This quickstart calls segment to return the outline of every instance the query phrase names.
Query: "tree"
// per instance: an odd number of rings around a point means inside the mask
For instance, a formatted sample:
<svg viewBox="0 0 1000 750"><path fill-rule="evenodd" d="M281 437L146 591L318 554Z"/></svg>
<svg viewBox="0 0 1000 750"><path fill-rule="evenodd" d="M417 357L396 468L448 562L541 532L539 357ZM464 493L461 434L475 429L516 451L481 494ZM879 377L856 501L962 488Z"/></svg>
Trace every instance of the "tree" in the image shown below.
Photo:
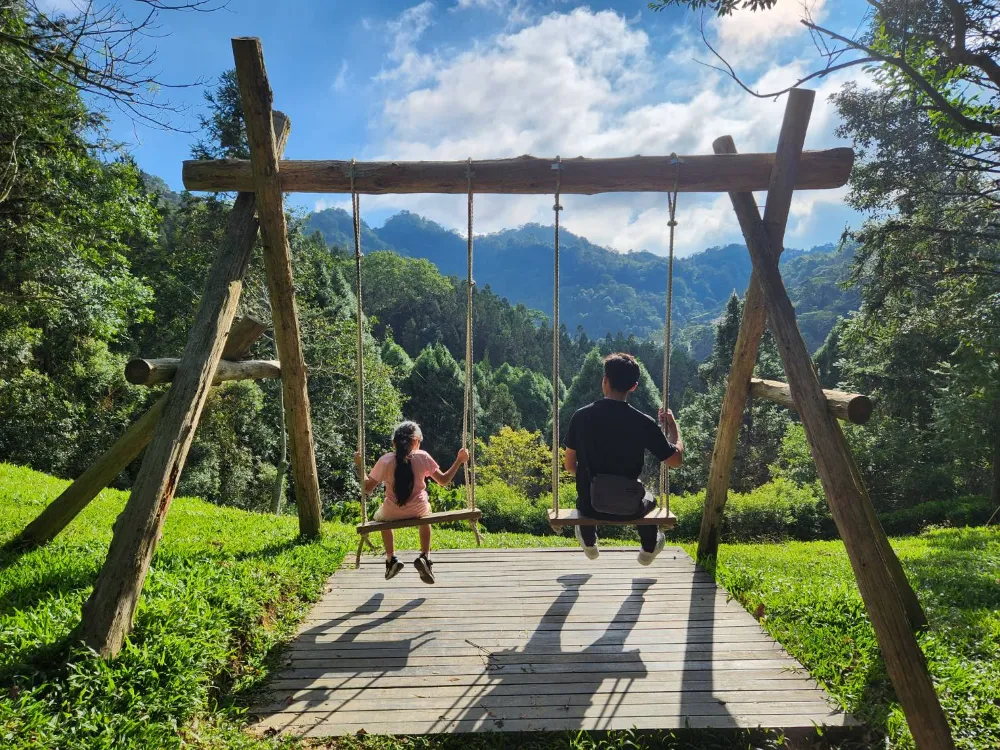
<svg viewBox="0 0 1000 750"><path fill-rule="evenodd" d="M478 478L481 483L498 482L514 488L521 494L534 499L550 488L552 451L539 432L513 428L504 426L487 441L481 442L477 449L477 464Z"/></svg>
<svg viewBox="0 0 1000 750"><path fill-rule="evenodd" d="M74 475L85 467L89 458L109 446L149 396L124 382L123 369L131 326L149 317L152 291L133 267L134 252L155 242L157 212L134 164L106 145L103 119L88 110L77 89L65 81L55 63L35 57L7 38L25 31L20 6L0 9L0 165L0 249L0 458L62 475Z"/></svg>
<svg viewBox="0 0 1000 750"><path fill-rule="evenodd" d="M551 421L552 405L552 383L546 376L526 368L512 366L505 362L492 375L493 382L507 387L520 416L521 424L525 429L535 432L546 432Z"/></svg>
<svg viewBox="0 0 1000 750"><path fill-rule="evenodd" d="M841 333L843 377L865 392L877 392L890 422L868 429L868 441L881 434L889 445L898 445L900 434L912 436L914 454L933 444L936 475L941 462L954 466L951 489L945 480L936 485L941 492L979 491L990 468L993 497L1000 505L1000 385L995 364L1000 347L995 299L1000 292L1000 225L997 218L1000 205L1000 91L1000 3L977 0L885 0L875 3L853 38L837 34L806 17L802 22L826 48L826 63L795 84L859 63L872 67L871 85L848 84L833 98L844 122L837 133L857 144L859 158L852 173L849 204L872 217L848 237L859 243L850 279L862 292L861 312ZM884 486L893 502L916 501L917 484L897 475L898 483ZM895 455L895 469L908 465L907 455L869 445L875 455ZM700 0L662 0L653 5L705 6ZM723 0L709 5L719 13L730 13L739 3ZM884 464L872 469L875 482L894 474ZM755 3L758 11L775 3Z"/></svg>
<svg viewBox="0 0 1000 750"><path fill-rule="evenodd" d="M0 6L0 46L19 55L33 68L47 71L56 84L73 89L99 102L106 102L135 119L166 128L170 114L177 110L169 103L156 98L161 89L180 88L190 84L174 84L163 82L154 70L155 49L147 49L145 41L161 36L158 21L162 11L186 11L209 12L225 6L224 0L131 0L131 13L121 2L65 3L50 3L37 0L22 0Z"/></svg>
<svg viewBox="0 0 1000 750"><path fill-rule="evenodd" d="M698 370L703 389L681 411L678 417L685 443L685 459L683 465L672 472L672 484L678 491L694 491L706 485L722 403L726 389L742 313L742 303L734 293L727 305L725 314L716 327L716 335L711 356ZM767 401L751 400L745 410L733 462L731 484L735 491L745 492L766 482L771 478L770 466L775 463L790 417L785 409ZM778 378L783 369L771 333L766 331L759 348L755 376Z"/></svg>
<svg viewBox="0 0 1000 750"><path fill-rule="evenodd" d="M402 392L408 398L405 416L421 425L424 438L424 448L441 462L450 461L461 446L462 438L461 431L464 390L464 376L459 364L443 345L438 344L425 348L416 359L411 374L402 382Z"/></svg>

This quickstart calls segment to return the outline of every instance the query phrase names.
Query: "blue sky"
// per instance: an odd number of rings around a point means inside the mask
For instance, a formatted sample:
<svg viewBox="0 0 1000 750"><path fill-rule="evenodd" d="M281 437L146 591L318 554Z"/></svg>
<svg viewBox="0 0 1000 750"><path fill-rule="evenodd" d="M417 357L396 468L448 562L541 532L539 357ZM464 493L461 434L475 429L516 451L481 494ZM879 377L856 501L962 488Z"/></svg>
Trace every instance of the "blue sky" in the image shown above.
<svg viewBox="0 0 1000 750"><path fill-rule="evenodd" d="M161 16L162 37L154 40L163 81L210 81L232 65L230 37L260 36L277 107L290 115L293 127L286 158L482 158L520 155L605 156L710 152L714 138L731 133L741 151L773 151L784 103L750 98L724 77L694 62L711 59L698 34L700 15L685 11L650 12L644 0L580 3L563 0L426 0L422 2L315 0L230 0L228 8L212 13L172 13ZM816 52L800 23L803 0L785 0L765 14L742 13L723 21L706 16L706 33L746 78L767 88L786 84L817 62ZM567 196L562 220L567 228L617 250L644 249L666 252L666 196L646 195ZM127 143L141 167L180 189L181 160L188 158L195 135L153 129L114 115L112 135ZM726 195L681 195L677 249L683 256L712 245L742 239ZM836 240L846 224L861 220L843 205L844 190L800 192L793 206L786 244L805 247ZM363 196L364 219L376 225L400 209L411 209L458 230L465 222L461 196ZM477 232L489 232L533 221L551 223L551 200L538 196L481 196L477 204ZM833 135L838 119L827 97L858 72L848 72L820 83L807 149L844 144ZM865 12L864 0L808 0L811 14L828 26L853 31ZM172 102L190 107L173 121L180 128L196 128L204 88L168 91ZM289 203L304 210L350 204L346 195L295 195ZM74 0L46 0L54 8Z"/></svg>

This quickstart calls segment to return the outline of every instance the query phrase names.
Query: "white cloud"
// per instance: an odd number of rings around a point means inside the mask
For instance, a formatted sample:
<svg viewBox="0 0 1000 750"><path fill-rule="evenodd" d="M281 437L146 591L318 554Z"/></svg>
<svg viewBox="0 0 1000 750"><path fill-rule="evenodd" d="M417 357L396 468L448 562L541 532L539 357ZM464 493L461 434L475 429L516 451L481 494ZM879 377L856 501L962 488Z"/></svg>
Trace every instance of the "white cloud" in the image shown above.
<svg viewBox="0 0 1000 750"><path fill-rule="evenodd" d="M764 11L754 11L747 9L740 9L727 16L714 19L711 24L718 43L716 49L729 62L735 66L755 65L772 59L775 51L788 43L791 38L799 37L808 43L808 32L800 21L808 16L819 22L824 17L826 0L791 0L777 4L774 8Z"/></svg>
<svg viewBox="0 0 1000 750"><path fill-rule="evenodd" d="M417 52L415 43L434 20L429 2L404 11L412 17L405 34L397 18L390 66L379 75L392 83L373 126L375 138L365 158L423 160L508 157L528 153L544 156L623 156L636 154L711 153L714 138L729 133L741 151L773 151L785 103L753 98L718 74L694 63L696 34L675 34L672 49L657 48L643 28L614 12L582 8L538 18L522 29L510 29L456 51ZM666 252L668 234L666 196L655 194L611 194L599 196L564 196L562 222L568 229L615 249ZM678 255L688 255L710 245L742 240L726 195L682 194L679 202ZM489 232L530 222L552 223L551 199L540 196L489 196L476 197L477 232ZM836 239L819 235L830 217L842 217L842 191L810 192L795 196L787 236L790 244ZM450 227L464 232L464 198L427 195L366 197L366 207L386 211L408 208ZM837 114L827 99L853 73L847 71L819 82L807 149L840 145L833 133ZM771 62L750 80L761 87L784 87L809 69L811 58L795 59L799 47L770 55ZM790 34L789 15L753 26L747 37L765 46Z"/></svg>
<svg viewBox="0 0 1000 750"><path fill-rule="evenodd" d="M431 0L425 0L417 5L407 8L398 16L384 25L392 41L392 45L387 55L389 61L395 64L394 68L384 69L377 75L377 80L392 81L405 85L412 85L424 80L432 73L434 65L432 56L421 54L415 45L431 25L435 6Z"/></svg>
<svg viewBox="0 0 1000 750"><path fill-rule="evenodd" d="M337 74L331 86L334 91L339 92L346 90L347 86L347 75L349 67L348 60L343 59Z"/></svg>
<svg viewBox="0 0 1000 750"><path fill-rule="evenodd" d="M507 0L457 0L456 4L454 7L455 10L466 10L471 8L475 8L500 11L507 6Z"/></svg>

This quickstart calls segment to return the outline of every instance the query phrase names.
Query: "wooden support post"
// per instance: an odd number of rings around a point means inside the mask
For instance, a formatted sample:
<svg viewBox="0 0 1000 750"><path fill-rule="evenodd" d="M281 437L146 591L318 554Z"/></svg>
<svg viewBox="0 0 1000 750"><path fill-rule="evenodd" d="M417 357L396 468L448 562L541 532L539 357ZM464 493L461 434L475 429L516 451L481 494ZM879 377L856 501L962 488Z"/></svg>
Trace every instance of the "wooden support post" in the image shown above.
<svg viewBox="0 0 1000 750"><path fill-rule="evenodd" d="M866 493L861 488L839 423L828 413L825 399L808 351L797 326L795 312L781 278L778 265L778 245L772 241L751 193L730 193L731 199L748 247L791 389L822 484L853 569L884 658L887 670L903 709L916 744L920 750L947 750L954 747L949 727L933 686L924 656L911 629L902 594L891 571L891 564L872 526L873 511ZM729 138L718 144L723 150L736 151ZM782 168L795 169L793 160Z"/></svg>
<svg viewBox="0 0 1000 750"><path fill-rule="evenodd" d="M735 451L749 393L750 381L756 362L759 345L766 325L767 316L760 287L753 270L744 302L741 322L719 420L706 488L706 497L696 556L700 562L717 555ZM783 240L794 187L794 168L791 174L780 166L796 162L802 151L815 94L812 90L794 89L790 92L778 141L777 156L771 172L764 221L775 251L780 253L783 248ZM716 142L716 154L724 153Z"/></svg>
<svg viewBox="0 0 1000 750"><path fill-rule="evenodd" d="M135 359L128 362L125 369L126 380L134 385L151 386L172 381L176 374L181 363L181 358L160 358L158 359ZM224 382L243 380L276 379L281 377L279 361L269 360L247 360L236 362L228 362L224 359L219 362L212 385L217 385Z"/></svg>
<svg viewBox="0 0 1000 750"><path fill-rule="evenodd" d="M132 624L142 587L199 419L223 351L226 336L233 322L242 289L243 280L257 235L258 223L254 216L257 202L253 194L241 193L236 199L228 220L223 242L208 274L206 285L182 358L182 364L173 382L126 507L115 523L115 534L90 598L84 605L79 634L85 644L104 657L113 657L118 653ZM289 128L287 118L280 114L279 131L285 139Z"/></svg>
<svg viewBox="0 0 1000 750"><path fill-rule="evenodd" d="M162 413L166 398L164 394L118 440L34 519L10 545L16 548L32 548L46 543L57 535L106 487L140 455L152 438L155 427ZM247 354L251 346L265 331L265 326L251 318L241 318L230 331L223 354L224 359L239 359Z"/></svg>
<svg viewBox="0 0 1000 750"><path fill-rule="evenodd" d="M836 390L823 389L829 413L838 419L861 425L869 421L872 411L872 402L868 396ZM793 410L797 409L787 384L771 380L751 378L749 392L751 397L768 400Z"/></svg>
<svg viewBox="0 0 1000 750"><path fill-rule="evenodd" d="M286 411L290 461L298 510L300 533L308 538L320 535L321 509L317 467L314 450L305 362L301 342L279 170L279 154L271 123L272 95L266 74L260 41L255 38L235 38L232 43L251 156L254 189L256 193L275 342L281 364L284 405Z"/></svg>

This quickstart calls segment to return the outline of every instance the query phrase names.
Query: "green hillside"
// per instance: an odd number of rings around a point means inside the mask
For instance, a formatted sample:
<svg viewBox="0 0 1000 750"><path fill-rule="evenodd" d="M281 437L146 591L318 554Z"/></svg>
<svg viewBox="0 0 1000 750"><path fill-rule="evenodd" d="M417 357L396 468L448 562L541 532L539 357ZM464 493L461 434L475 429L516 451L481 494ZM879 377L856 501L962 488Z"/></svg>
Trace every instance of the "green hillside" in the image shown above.
<svg viewBox="0 0 1000 750"><path fill-rule="evenodd" d="M569 231L561 232L562 318L570 332L580 327L592 338L623 332L641 338L654 337L663 329L665 305L666 258L647 252L620 253L599 246ZM745 246L734 244L710 249L675 262L674 319L680 341L688 342L696 358L703 359L710 348L711 323L719 316L733 291L743 294L749 282L751 263ZM553 231L551 226L533 224L476 237L476 282L488 285L498 295L551 316L552 309L551 266ZM852 256L850 251L838 252L832 244L807 251L788 249L781 261L791 295L803 319L802 327L809 349L817 350L838 318L857 308L858 293L840 288ZM380 229L363 224L363 244L366 251L391 249L403 255L428 259L446 276L465 276L466 241L462 236L416 214L404 211L389 218ZM319 231L330 246L353 249L352 217L342 209L332 208L309 215L304 225L305 232Z"/></svg>

